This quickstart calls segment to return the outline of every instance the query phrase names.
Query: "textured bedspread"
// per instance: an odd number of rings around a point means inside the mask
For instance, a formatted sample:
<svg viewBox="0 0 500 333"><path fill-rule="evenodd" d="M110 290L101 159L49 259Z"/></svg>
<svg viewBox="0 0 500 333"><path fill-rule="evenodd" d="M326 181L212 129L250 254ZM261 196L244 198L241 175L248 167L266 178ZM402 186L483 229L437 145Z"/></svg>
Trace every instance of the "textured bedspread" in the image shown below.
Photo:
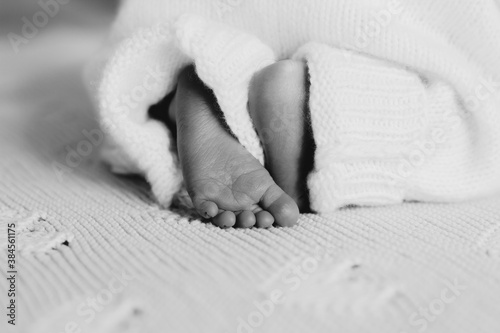
<svg viewBox="0 0 500 333"><path fill-rule="evenodd" d="M346 209L329 216L305 215L296 228L263 230L223 230L197 220L185 212L162 210L154 203L148 186L141 179L116 177L96 161L95 154L100 145L81 143L90 140L84 135L96 129L87 99L76 79L76 71L51 75L18 88L2 89L0 93L0 268L1 332L107 332L375 332L392 333L415 332L500 333L500 197L472 203L432 205L414 203L396 207ZM15 223L16 243L16 327L7 324L8 280L6 250L9 223Z"/></svg>

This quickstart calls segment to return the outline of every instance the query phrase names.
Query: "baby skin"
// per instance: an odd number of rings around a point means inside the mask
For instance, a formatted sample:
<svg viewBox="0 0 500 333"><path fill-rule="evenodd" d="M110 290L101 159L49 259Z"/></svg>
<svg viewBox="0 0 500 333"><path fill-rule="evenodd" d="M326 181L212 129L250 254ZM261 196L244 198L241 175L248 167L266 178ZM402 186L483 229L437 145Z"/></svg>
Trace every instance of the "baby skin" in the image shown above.
<svg viewBox="0 0 500 333"><path fill-rule="evenodd" d="M168 122L176 136L179 158L188 192L198 213L220 227L231 227L248 228L252 227L267 228L273 225L285 227L296 225L300 213L308 210L306 178L312 168L313 150L314 145L307 119L307 69L305 63L286 60L267 67L253 77L249 90L249 111L263 146L266 162L265 167L241 145L224 123L221 112L212 92L197 76L194 67L185 68L180 75L177 88L174 95L154 107L164 112L168 102Z"/></svg>

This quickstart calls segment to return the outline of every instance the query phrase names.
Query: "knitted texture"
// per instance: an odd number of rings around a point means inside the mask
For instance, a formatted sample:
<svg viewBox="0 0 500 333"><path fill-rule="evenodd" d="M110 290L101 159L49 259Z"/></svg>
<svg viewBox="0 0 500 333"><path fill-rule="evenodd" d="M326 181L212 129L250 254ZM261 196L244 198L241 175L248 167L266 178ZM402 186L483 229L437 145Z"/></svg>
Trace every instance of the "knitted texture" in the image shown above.
<svg viewBox="0 0 500 333"><path fill-rule="evenodd" d="M405 198L406 183L398 173L400 167L404 161L404 156L411 152L413 142L423 138L426 124L426 93L418 76L408 71L390 66L380 61L330 48L320 44L311 44L304 47L295 55L296 59L307 60L311 79L310 103L312 127L316 145L315 168L309 179L312 209L322 212L350 204L362 204L369 205L398 203Z"/></svg>
<svg viewBox="0 0 500 333"><path fill-rule="evenodd" d="M211 23L199 17L185 15L176 23L176 30L181 50L194 60L199 77L206 84L213 89L220 107L224 114L225 121L244 147L263 164L264 160L263 153L257 134L253 129L253 124L247 109L248 101L248 92L250 81L255 73L275 62L273 51L252 35L247 35L223 25Z"/></svg>
<svg viewBox="0 0 500 333"><path fill-rule="evenodd" d="M490 0L388 1L348 0L278 1L251 0L223 7L198 0L180 1L152 1L145 5L136 1L126 1L116 22L111 44L120 43L104 70L103 81L99 94L100 113L114 129L109 132L115 143L114 154L105 158L122 169L138 170L146 175L156 196L162 204L169 205L182 182L166 128L147 118L147 108L173 89L178 71L188 63L194 63L202 80L213 89L230 128L245 147L262 162L262 151L246 109L249 82L253 74L277 59L294 57L306 61L309 67L311 87L310 107L314 138L318 147L313 172L308 181L313 209L322 214L346 205L372 205L400 203L405 200L454 201L490 195L500 190L500 132L492 125L500 123L499 106L500 48L497 42L500 37L500 17L496 2ZM163 76L157 89L144 89L144 96L135 92L134 105L119 116L115 113L117 96L131 96L147 77L144 67L161 65ZM166 33L155 33L158 23Z"/></svg>
<svg viewBox="0 0 500 333"><path fill-rule="evenodd" d="M394 206L338 210L330 215L303 215L296 227L259 230L220 229L200 221L183 211L162 209L151 195L149 186L140 179L115 176L99 163L96 155L81 156L80 165L67 164L68 146L77 151L80 144L90 139L81 133L98 128L91 113L92 107L79 84L79 69L72 74L51 68L41 73L22 76L26 55L35 60L40 54L30 48L13 62L0 62L0 255L0 301L5 308L0 321L0 333L52 333L73 332L92 333L200 333L242 332L299 333L363 332L490 333L500 332L498 316L498 297L500 290L500 197L460 204L406 204ZM8 225L16 224L16 305L17 314L16 327L7 323L8 280L6 252ZM269 304L281 291L283 295L274 307ZM53 168L57 160L65 172Z"/></svg>
<svg viewBox="0 0 500 333"><path fill-rule="evenodd" d="M327 216L303 215L296 227L265 230L219 229L181 212L162 209L150 195L149 187L144 182L114 176L90 157L61 180L53 168L39 157L41 150L26 145L25 133L36 143L42 143L40 114L51 114L52 134L60 137L64 128L71 127L75 131L61 145L82 142L81 131L96 126L81 121L82 113L90 109L90 104L81 104L66 84L34 104L35 94L0 94L0 233L0 263L7 264L7 224L15 223L17 241L16 326L7 325L6 317L0 321L0 333L46 333L61 332L124 333L162 332L193 333L248 332L247 325L256 332L270 333L337 332L351 333L370 332L486 333L499 332L498 299L500 292L500 198L465 204L414 204L362 209L344 209ZM0 295L5 308L9 286L5 265L0 271ZM34 109L37 119L29 119L30 126L19 123L20 115L27 116ZM269 306L269 300L281 291L280 304ZM60 103L46 103L46 97L54 97ZM421 308L431 316L429 321ZM13 112L4 118L5 111Z"/></svg>

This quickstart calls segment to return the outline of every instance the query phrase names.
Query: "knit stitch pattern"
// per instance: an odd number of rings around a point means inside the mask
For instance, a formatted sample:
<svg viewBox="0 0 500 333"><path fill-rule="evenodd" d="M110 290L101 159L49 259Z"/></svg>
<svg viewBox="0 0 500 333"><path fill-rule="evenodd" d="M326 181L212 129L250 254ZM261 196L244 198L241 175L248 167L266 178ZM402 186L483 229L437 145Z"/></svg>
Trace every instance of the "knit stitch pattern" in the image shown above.
<svg viewBox="0 0 500 333"><path fill-rule="evenodd" d="M308 63L311 84L309 105L316 145L315 168L308 180L312 208L318 213L327 213L348 205L375 205L400 203L404 201L458 201L491 195L500 192L500 132L491 125L500 123L500 97L497 80L500 75L500 49L497 42L500 35L498 8L494 1L409 0L397 2L359 0L351 1L274 1L250 0L222 13L215 7L197 0L168 2L168 11L157 10L165 5L154 0L145 6L133 1L126 2L116 22L112 42L119 45L103 71L101 88L98 94L100 115L112 129L110 133L115 144L105 159L121 171L136 170L146 175L160 204L169 206L182 181L167 128L147 117L148 107L173 90L179 70L188 63L194 63L201 78L214 92L229 127L246 149L263 163L262 150L247 110L249 82L254 74L278 59L294 58ZM161 68L162 78L154 89L138 89L147 78L147 66ZM125 112L117 112L120 96L136 96ZM155 34L155 24L160 24L167 33ZM481 36L481 44L476 43L475 36Z"/></svg>
<svg viewBox="0 0 500 333"><path fill-rule="evenodd" d="M272 333L387 332L416 332L426 325L428 333L490 333L500 331L497 296L500 292L500 198L465 204L408 204L386 207L342 210L329 215L303 215L295 228L273 228L269 230L224 230L202 222L182 211L162 209L149 194L150 189L144 182L117 177L98 164L87 163L60 180L51 166L41 162L34 151L15 145L21 131L9 121L1 119L0 150L9 152L0 159L0 232L6 230L6 224L15 223L19 249L17 253L18 277L17 286L18 322L13 330L3 319L0 323L0 331L8 333L43 333L62 332L74 322L85 332L104 333L175 332L181 333L218 332L237 332L242 322L254 322L259 304L265 304L278 290L283 292L283 299L255 330ZM6 299L8 284L6 270L0 271L0 294ZM6 264L6 233L0 241L0 260ZM419 314L419 308L431 308L432 321ZM97 312L86 305L89 299L99 299ZM442 292L453 301L446 303L440 301ZM460 286L456 296L449 288L455 284ZM304 279L291 270L301 268Z"/></svg>
<svg viewBox="0 0 500 333"><path fill-rule="evenodd" d="M72 75L51 69L42 74L19 75L26 61L23 56L12 62L1 63L0 92L0 297L5 308L10 286L6 269L8 224L15 223L17 240L17 319L15 328L7 323L6 308L0 321L0 333L58 333L67 332L98 333L198 333L245 332L245 321L255 332L286 333L358 333L362 332L493 333L500 332L498 316L498 296L500 292L500 197L458 204L409 204L370 208L344 209L325 215L303 215L296 227L259 230L219 229L179 209L167 210L158 205L147 183L138 178L115 176L101 164L95 154L85 157L77 167L70 167L65 160L67 149L88 140L81 131L98 129L91 113L92 106L79 88L79 70ZM258 310L281 291L283 296L270 313ZM444 99L451 91L442 85L436 93ZM55 169L53 161L59 161L66 172ZM95 299L96 309L87 304ZM427 320L421 308L431 316ZM33 51L32 58L40 56ZM204 1L205 6L214 2Z"/></svg>

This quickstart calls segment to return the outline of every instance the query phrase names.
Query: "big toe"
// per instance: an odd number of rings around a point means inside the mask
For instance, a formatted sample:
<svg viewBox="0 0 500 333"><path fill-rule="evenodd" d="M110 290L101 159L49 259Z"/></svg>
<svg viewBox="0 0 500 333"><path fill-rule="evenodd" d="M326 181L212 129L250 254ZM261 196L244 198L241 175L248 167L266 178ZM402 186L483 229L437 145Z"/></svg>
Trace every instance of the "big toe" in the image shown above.
<svg viewBox="0 0 500 333"><path fill-rule="evenodd" d="M283 227L290 227L296 224L299 218L300 214L299 209L295 201L278 186L275 184L269 187L263 196L260 202L261 207L265 210L269 212L275 219L275 223Z"/></svg>

